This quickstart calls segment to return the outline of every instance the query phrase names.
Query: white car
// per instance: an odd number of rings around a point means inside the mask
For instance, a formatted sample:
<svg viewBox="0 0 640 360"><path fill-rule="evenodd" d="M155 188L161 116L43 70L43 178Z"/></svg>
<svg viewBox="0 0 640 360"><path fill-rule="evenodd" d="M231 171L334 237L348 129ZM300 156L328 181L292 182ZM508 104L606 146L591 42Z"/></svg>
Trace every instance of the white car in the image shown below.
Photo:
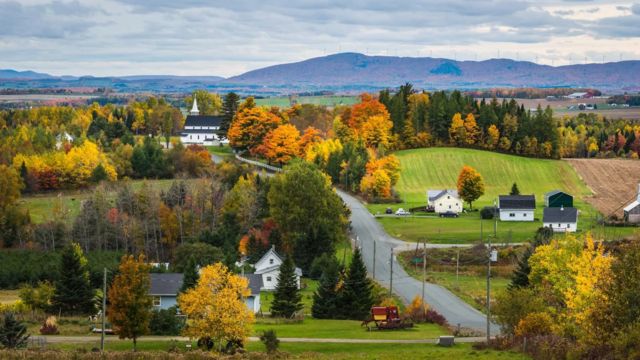
<svg viewBox="0 0 640 360"><path fill-rule="evenodd" d="M406 215L410 215L410 212L407 211L402 208L399 208L396 212L395 214L399 216Z"/></svg>

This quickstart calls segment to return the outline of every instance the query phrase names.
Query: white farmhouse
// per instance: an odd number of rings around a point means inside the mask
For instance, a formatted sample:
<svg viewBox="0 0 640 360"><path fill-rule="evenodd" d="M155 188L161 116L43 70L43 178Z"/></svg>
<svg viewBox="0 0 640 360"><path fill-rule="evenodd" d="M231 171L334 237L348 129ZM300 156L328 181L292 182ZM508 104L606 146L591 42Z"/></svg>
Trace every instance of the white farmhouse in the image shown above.
<svg viewBox="0 0 640 360"><path fill-rule="evenodd" d="M500 219L502 221L534 221L535 201L535 195L500 195L498 204Z"/></svg>
<svg viewBox="0 0 640 360"><path fill-rule="evenodd" d="M284 260L281 256L277 254L273 246L272 246L254 266L254 273L262 276L262 290L275 290L277 285L280 268ZM297 285L300 289L300 278L302 275L301 269L296 267L295 272L297 280Z"/></svg>
<svg viewBox="0 0 640 360"><path fill-rule="evenodd" d="M462 201L459 197L456 190L445 189L447 190L428 190L427 192L428 206L434 209L435 213L441 214L442 213L452 213L459 214L463 209L463 205Z"/></svg>
<svg viewBox="0 0 640 360"><path fill-rule="evenodd" d="M206 146L220 145L222 143L226 143L229 141L221 139L219 132L223 117L221 116L211 116L199 115L196 98L194 97L193 106L185 121L184 128L181 133L181 142L186 145L195 144Z"/></svg>
<svg viewBox="0 0 640 360"><path fill-rule="evenodd" d="M553 229L554 232L577 232L578 210L572 207L562 207L546 207L543 211L543 226Z"/></svg>

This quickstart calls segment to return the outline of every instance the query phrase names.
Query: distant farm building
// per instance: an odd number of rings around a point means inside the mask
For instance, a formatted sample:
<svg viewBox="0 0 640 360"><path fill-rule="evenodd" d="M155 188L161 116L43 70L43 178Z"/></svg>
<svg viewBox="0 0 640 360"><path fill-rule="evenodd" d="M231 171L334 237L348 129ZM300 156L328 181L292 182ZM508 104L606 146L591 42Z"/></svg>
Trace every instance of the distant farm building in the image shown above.
<svg viewBox="0 0 640 360"><path fill-rule="evenodd" d="M624 208L624 217L625 221L629 223L640 224L640 183L638 186L638 191L637 198L631 203Z"/></svg>
<svg viewBox="0 0 640 360"><path fill-rule="evenodd" d="M592 95L587 92L575 92L566 96L566 98L571 99L575 99L590 98L591 96Z"/></svg>
<svg viewBox="0 0 640 360"><path fill-rule="evenodd" d="M439 214L444 213L454 213L458 214L462 211L463 207L462 201L459 196L456 190L445 189L447 190L428 190L427 193L428 207L433 208L435 212Z"/></svg>
<svg viewBox="0 0 640 360"><path fill-rule="evenodd" d="M553 229L554 232L577 232L578 210L572 207L565 207L561 206L559 207L546 207L543 211L543 226Z"/></svg>
<svg viewBox="0 0 640 360"><path fill-rule="evenodd" d="M545 194L545 207L563 207L568 208L573 207L573 196L559 190L554 190Z"/></svg>
<svg viewBox="0 0 640 360"><path fill-rule="evenodd" d="M220 135L220 128L223 118L222 116L211 116L199 115L199 111L197 105L197 101L194 96L193 107L186 119L184 127L181 133L181 142L184 144L196 144L206 146L211 146L226 142Z"/></svg>
<svg viewBox="0 0 640 360"><path fill-rule="evenodd" d="M534 221L535 201L535 195L500 195L498 204L500 219L502 221Z"/></svg>
<svg viewBox="0 0 640 360"><path fill-rule="evenodd" d="M273 246L253 265L256 272L253 273L262 277L262 290L272 291L276 289L277 284L280 271L280 267L284 261L284 258L278 254ZM300 278L302 275L302 270L296 266L295 270L297 286L300 288Z"/></svg>

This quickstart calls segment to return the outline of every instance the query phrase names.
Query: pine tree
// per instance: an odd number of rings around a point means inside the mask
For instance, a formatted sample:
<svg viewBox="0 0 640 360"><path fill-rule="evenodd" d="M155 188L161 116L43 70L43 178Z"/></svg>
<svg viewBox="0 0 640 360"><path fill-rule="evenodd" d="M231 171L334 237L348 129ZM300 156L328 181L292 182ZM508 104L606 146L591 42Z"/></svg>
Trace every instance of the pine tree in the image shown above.
<svg viewBox="0 0 640 360"><path fill-rule="evenodd" d="M62 313L69 314L92 314L95 310L95 291L91 286L88 268L87 261L79 244L75 243L71 243L65 249L62 254L60 268L60 277L55 285L56 289L52 300L54 309L59 309Z"/></svg>
<svg viewBox="0 0 640 360"><path fill-rule="evenodd" d="M189 259L186 267L184 271L183 280L183 284L180 292L184 292L189 289L196 285L199 278L198 269L198 265L193 255Z"/></svg>
<svg viewBox="0 0 640 360"><path fill-rule="evenodd" d="M274 295L274 299L271 306L271 312L273 316L292 317L295 313L303 308L303 305L301 301L301 295L298 288L297 278L295 272L295 265L291 256L288 256L280 267L280 273L278 277L278 281Z"/></svg>
<svg viewBox="0 0 640 360"><path fill-rule="evenodd" d="M348 319L363 320L368 315L373 304L372 290L373 286L370 279L367 276L367 272L360 250L356 248L353 254L352 260L348 270L340 300L340 304L339 309L341 313L340 317Z"/></svg>
<svg viewBox="0 0 640 360"><path fill-rule="evenodd" d="M320 278L317 290L313 295L312 316L317 319L328 319L335 318L338 312L338 308L339 294L338 290L339 274L338 264L334 261L326 266Z"/></svg>
<svg viewBox="0 0 640 360"><path fill-rule="evenodd" d="M511 189L510 195L520 195L520 193L519 189L517 185L518 184L514 182Z"/></svg>
<svg viewBox="0 0 640 360"><path fill-rule="evenodd" d="M511 282L509 285L509 289L520 288L525 288L529 286L529 275L531 271L529 263L529 258L534 254L536 247L543 245L548 244L553 234L552 228L542 227L539 228L533 241L525 250L519 259L512 275Z"/></svg>
<svg viewBox="0 0 640 360"><path fill-rule="evenodd" d="M105 169L102 164L98 164L94 169L92 172L91 179L90 177L91 182L95 183L99 183L100 182L108 179L108 175Z"/></svg>
<svg viewBox="0 0 640 360"><path fill-rule="evenodd" d="M238 109L240 97L234 92L230 92L224 96L222 107L223 116L223 120L220 125L220 132L222 136L226 138L227 132L232 121Z"/></svg>
<svg viewBox="0 0 640 360"><path fill-rule="evenodd" d="M30 335L26 333L27 331L27 325L16 320L13 313L9 312L6 312L0 325L0 345L9 349L13 349L26 346L27 341Z"/></svg>

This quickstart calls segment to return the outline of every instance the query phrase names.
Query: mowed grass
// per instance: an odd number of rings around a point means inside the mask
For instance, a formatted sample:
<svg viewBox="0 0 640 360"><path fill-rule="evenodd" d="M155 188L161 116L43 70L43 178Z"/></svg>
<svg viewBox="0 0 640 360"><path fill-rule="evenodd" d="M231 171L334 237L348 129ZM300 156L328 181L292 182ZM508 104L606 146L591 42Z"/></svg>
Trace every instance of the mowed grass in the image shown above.
<svg viewBox="0 0 640 360"><path fill-rule="evenodd" d="M311 314L311 309L313 302L313 295L316 290L318 285L317 281L306 278L301 278L301 288L300 293L302 298L302 302L304 306L303 310L305 314ZM270 291L261 291L260 297L261 305L261 310L263 313L270 312L270 308L274 298L274 292Z"/></svg>
<svg viewBox="0 0 640 360"><path fill-rule="evenodd" d="M598 212L582 199L592 193L567 161L528 158L480 150L453 148L429 148L395 152L401 163L401 176L396 188L402 200L402 204L392 204L394 211L401 206L406 209L426 205L426 193L428 189L456 189L458 175L464 165L472 166L483 176L485 187L485 194L472 204L475 210L487 206L492 206L499 195L509 193L513 182L517 183L521 194L532 194L536 196L537 207L534 222L497 222L497 241L502 243L527 241L532 238L536 230L542 226L542 215L544 204L544 194L549 191L559 189L574 195L574 204L581 212L577 227L582 231L605 232L608 239L621 237L633 233L633 228L599 228L595 222ZM423 239L433 243L469 243L481 240L481 228L485 238L493 232L494 220L481 220L478 212L469 212L457 218L439 218L435 217L415 218L386 217L378 218L388 233L403 240L416 241ZM371 204L367 206L372 213L383 213L385 208L390 206L385 204Z"/></svg>
<svg viewBox="0 0 640 360"><path fill-rule="evenodd" d="M254 327L254 333L257 337L264 330L272 329L276 331L277 335L284 338L309 338L342 339L390 339L395 340L402 339L409 340L432 339L442 335L448 335L450 332L446 329L435 324L417 324L413 328L390 331L369 331L364 327L361 326L361 321L349 320L323 320L307 317L302 322L296 323L283 323L282 320L266 318L264 319L258 319Z"/></svg>
<svg viewBox="0 0 640 360"><path fill-rule="evenodd" d="M51 218L55 204L60 201L67 213L67 218L70 223L79 214L82 202L90 197L94 188L70 191L64 190L49 193L24 196L19 200L21 206L29 211L32 222L37 224L45 222ZM159 180L139 180L129 181L134 191L139 190L145 181L152 187L157 190L168 190L173 182L179 180L175 179L163 179ZM115 196L115 190L109 190L110 196Z"/></svg>

